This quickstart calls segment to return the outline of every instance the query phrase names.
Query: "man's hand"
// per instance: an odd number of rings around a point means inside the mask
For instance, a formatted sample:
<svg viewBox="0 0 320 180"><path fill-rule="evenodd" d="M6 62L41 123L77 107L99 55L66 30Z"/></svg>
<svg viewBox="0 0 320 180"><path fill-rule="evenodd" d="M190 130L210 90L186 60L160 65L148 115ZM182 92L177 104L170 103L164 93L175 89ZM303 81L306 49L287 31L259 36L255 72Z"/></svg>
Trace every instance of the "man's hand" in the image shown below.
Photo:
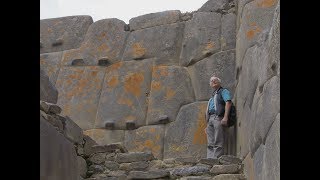
<svg viewBox="0 0 320 180"><path fill-rule="evenodd" d="M223 118L221 121L221 125L226 126L227 126L228 118Z"/></svg>

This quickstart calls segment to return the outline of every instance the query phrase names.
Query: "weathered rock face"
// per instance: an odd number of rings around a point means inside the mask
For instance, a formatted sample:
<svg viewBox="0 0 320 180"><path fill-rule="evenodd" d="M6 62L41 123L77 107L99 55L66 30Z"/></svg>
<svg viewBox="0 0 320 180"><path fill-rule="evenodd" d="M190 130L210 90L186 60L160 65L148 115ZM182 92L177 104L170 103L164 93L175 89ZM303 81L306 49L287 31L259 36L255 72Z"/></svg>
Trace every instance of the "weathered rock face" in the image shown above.
<svg viewBox="0 0 320 180"><path fill-rule="evenodd" d="M61 51L76 48L80 46L89 27L93 22L92 18L89 16L67 16L69 17L56 18L40 20L40 53L44 53Z"/></svg>
<svg viewBox="0 0 320 180"><path fill-rule="evenodd" d="M200 12L194 14L192 19L186 22L184 33L184 37L182 45L182 51L180 57L180 66L187 66L196 62L214 53L218 52L221 48L220 44L221 24L221 14L208 12Z"/></svg>
<svg viewBox="0 0 320 180"><path fill-rule="evenodd" d="M147 101L146 97L150 87L152 66L152 61L147 60L137 62L133 61L129 62L121 62L114 64L106 69L106 74L101 95L95 126L95 128L122 129L135 129L146 124Z"/></svg>
<svg viewBox="0 0 320 180"><path fill-rule="evenodd" d="M90 129L94 128L95 119L97 111L103 79L105 74L105 70L103 67L91 66L86 67L62 67L60 70L56 85L59 92L59 95L57 104L63 108L62 115L68 116L72 119L84 130Z"/></svg>
<svg viewBox="0 0 320 180"><path fill-rule="evenodd" d="M152 125L154 126L149 126L141 127L135 130L127 131L126 130L125 139L125 146L127 147L130 152L152 152L153 155L158 159L163 159L163 153L164 133L164 125Z"/></svg>
<svg viewBox="0 0 320 180"><path fill-rule="evenodd" d="M123 130L115 130L97 129L90 129L85 131L84 130L84 134L90 137L100 145L104 145L119 142L123 142L124 140L125 131Z"/></svg>
<svg viewBox="0 0 320 180"><path fill-rule="evenodd" d="M229 1L230 0L210 0L206 2L198 11L203 12L221 12L221 11L226 9L228 5Z"/></svg>
<svg viewBox="0 0 320 180"><path fill-rule="evenodd" d="M55 85L58 75L59 72L62 55L62 54L61 50L60 52L46 53L40 54L40 65L43 71L48 75L49 79L53 85Z"/></svg>
<svg viewBox="0 0 320 180"><path fill-rule="evenodd" d="M278 124L280 120L280 45L280 30L279 26L280 22L280 1L276 0L271 1L259 0L250 1L246 0L240 0L238 6L237 29L238 27L236 47L236 74L237 82L235 99L238 113L237 134L237 152L240 157L246 157L245 161L244 173L251 179L279 179L280 169L279 145L280 137L278 136L279 128Z"/></svg>
<svg viewBox="0 0 320 180"><path fill-rule="evenodd" d="M41 69L40 70L40 100L42 100L51 103L57 103L58 97L58 92L57 90L50 80L46 73Z"/></svg>
<svg viewBox="0 0 320 180"><path fill-rule="evenodd" d="M178 64L180 48L181 44L182 36L182 31L185 24L179 23L176 23L168 25L164 25L157 27L153 27L139 30L131 32L128 38L125 50L123 56L122 60L138 60L152 58L157 58L155 63L158 65L169 64L171 65Z"/></svg>
<svg viewBox="0 0 320 180"><path fill-rule="evenodd" d="M193 86L195 93L196 100L208 100L211 96L213 90L209 85L210 77L214 74L222 79L222 84L224 88L228 88L231 92L233 94L235 87L235 50L230 50L228 51L224 51L213 55L198 62L192 66L188 67Z"/></svg>
<svg viewBox="0 0 320 180"><path fill-rule="evenodd" d="M182 67L176 66L154 66L152 73L151 89L148 104L147 125L158 124L162 124L170 122L175 120L177 114L181 106L190 103L194 101L194 93L192 87L190 78L187 69Z"/></svg>
<svg viewBox="0 0 320 180"><path fill-rule="evenodd" d="M200 159L206 157L206 152L207 142L206 135L204 131L206 127L206 123L204 118L207 102L196 102L184 106L181 108L175 121L169 124L166 130L165 136L164 151L164 159L170 158L185 157L195 157L196 159Z"/></svg>
<svg viewBox="0 0 320 180"><path fill-rule="evenodd" d="M180 16L181 14L179 10L170 10L161 12L155 13L153 13L147 14L133 18L129 20L130 30L131 31L157 26L174 23L178 22L180 20Z"/></svg>

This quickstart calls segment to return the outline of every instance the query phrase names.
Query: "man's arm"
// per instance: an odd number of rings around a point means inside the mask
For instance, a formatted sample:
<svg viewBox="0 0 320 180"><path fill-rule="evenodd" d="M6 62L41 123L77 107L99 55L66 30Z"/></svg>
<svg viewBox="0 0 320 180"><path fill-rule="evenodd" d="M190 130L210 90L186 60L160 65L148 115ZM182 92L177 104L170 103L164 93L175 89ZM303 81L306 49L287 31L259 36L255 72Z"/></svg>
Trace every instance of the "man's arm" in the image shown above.
<svg viewBox="0 0 320 180"><path fill-rule="evenodd" d="M230 109L232 104L230 100L228 100L225 104L225 111L223 119L221 120L221 124L224 125L228 126L227 125L227 123L229 115Z"/></svg>

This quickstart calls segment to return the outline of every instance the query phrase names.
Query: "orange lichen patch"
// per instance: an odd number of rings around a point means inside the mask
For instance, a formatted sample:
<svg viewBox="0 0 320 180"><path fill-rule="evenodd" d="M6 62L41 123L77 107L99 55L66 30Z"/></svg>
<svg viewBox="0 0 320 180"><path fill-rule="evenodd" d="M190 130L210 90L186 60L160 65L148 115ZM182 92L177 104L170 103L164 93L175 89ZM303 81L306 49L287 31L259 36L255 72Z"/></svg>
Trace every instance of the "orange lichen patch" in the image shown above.
<svg viewBox="0 0 320 180"><path fill-rule="evenodd" d="M91 74L91 76L96 77L98 72L99 71L93 71L89 74Z"/></svg>
<svg viewBox="0 0 320 180"><path fill-rule="evenodd" d="M267 8L275 5L277 1L278 0L258 0L256 3L258 7Z"/></svg>
<svg viewBox="0 0 320 180"><path fill-rule="evenodd" d="M207 138L205 132L206 124L204 114L205 114L206 106L205 104L204 104L199 107L199 108L197 120L197 127L193 137L193 144L206 144L207 142Z"/></svg>
<svg viewBox="0 0 320 180"><path fill-rule="evenodd" d="M48 28L47 31L48 33L52 33L52 29L50 28Z"/></svg>
<svg viewBox="0 0 320 180"><path fill-rule="evenodd" d="M107 82L107 83L109 87L113 87L117 86L119 82L118 77L119 76L114 76L112 77L111 77L110 81Z"/></svg>
<svg viewBox="0 0 320 180"><path fill-rule="evenodd" d="M119 63L115 63L107 67L108 72L109 71L113 71L118 70L121 66L122 68L123 62L117 62Z"/></svg>
<svg viewBox="0 0 320 180"><path fill-rule="evenodd" d="M206 51L211 50L215 47L215 43L213 42L210 42L206 43L205 49Z"/></svg>
<svg viewBox="0 0 320 180"><path fill-rule="evenodd" d="M166 94L165 98L167 99L165 100L169 100L177 93L175 91L169 88L167 88Z"/></svg>
<svg viewBox="0 0 320 180"><path fill-rule="evenodd" d="M96 49L100 52L109 51L110 49L109 48L106 44L102 44Z"/></svg>
<svg viewBox="0 0 320 180"><path fill-rule="evenodd" d="M131 115L125 117L125 121L132 121L136 120L136 117Z"/></svg>
<svg viewBox="0 0 320 180"><path fill-rule="evenodd" d="M102 32L100 35L99 37L98 35L99 40L106 39L106 32Z"/></svg>
<svg viewBox="0 0 320 180"><path fill-rule="evenodd" d="M117 103L119 104L126 105L131 107L133 103L130 99L125 98L121 97L122 98L118 99Z"/></svg>
<svg viewBox="0 0 320 180"><path fill-rule="evenodd" d="M149 131L151 133L155 133L156 129L154 128L150 128Z"/></svg>
<svg viewBox="0 0 320 180"><path fill-rule="evenodd" d="M161 88L161 83L156 81L152 81L151 84L152 91L153 90L160 90Z"/></svg>
<svg viewBox="0 0 320 180"><path fill-rule="evenodd" d="M158 133L155 138L158 142L160 139L160 135Z"/></svg>
<svg viewBox="0 0 320 180"><path fill-rule="evenodd" d="M178 146L178 145L173 144L169 146L169 151L174 152L181 152L186 150L187 148L182 146Z"/></svg>
<svg viewBox="0 0 320 180"><path fill-rule="evenodd" d="M142 57L144 54L145 56L146 50L140 43L134 43L132 46L133 50L132 52L134 57Z"/></svg>
<svg viewBox="0 0 320 180"><path fill-rule="evenodd" d="M163 76L168 76L169 74L167 66L160 66L159 69L160 71L160 75Z"/></svg>
<svg viewBox="0 0 320 180"><path fill-rule="evenodd" d="M156 145L156 143L150 140L146 140L143 145L144 147L152 151L153 154L158 155L161 147L159 146L161 145Z"/></svg>
<svg viewBox="0 0 320 180"><path fill-rule="evenodd" d="M247 38L250 39L251 39L255 36L262 31L262 29L254 23L251 23L251 27L246 33Z"/></svg>
<svg viewBox="0 0 320 180"><path fill-rule="evenodd" d="M158 66L153 66L152 69L152 77L155 79L157 79L161 76L160 75L158 71Z"/></svg>
<svg viewBox="0 0 320 180"><path fill-rule="evenodd" d="M130 74L125 77L125 81L124 86L125 90L127 93L131 93L137 97L141 95L141 90L140 86L143 81L144 81L144 77L142 73L132 73L134 74Z"/></svg>

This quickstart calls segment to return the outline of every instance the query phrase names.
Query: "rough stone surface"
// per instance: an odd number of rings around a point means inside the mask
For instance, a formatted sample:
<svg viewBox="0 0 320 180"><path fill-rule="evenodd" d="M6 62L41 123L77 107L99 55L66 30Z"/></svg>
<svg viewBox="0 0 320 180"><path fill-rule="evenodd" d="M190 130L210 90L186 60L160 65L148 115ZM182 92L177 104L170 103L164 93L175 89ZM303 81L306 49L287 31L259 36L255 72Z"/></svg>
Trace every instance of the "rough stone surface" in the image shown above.
<svg viewBox="0 0 320 180"><path fill-rule="evenodd" d="M140 161L149 161L154 159L154 155L153 157L152 153L146 152L132 152L128 153L120 153L116 155L115 160L116 162L121 163L135 162Z"/></svg>
<svg viewBox="0 0 320 180"><path fill-rule="evenodd" d="M59 132L63 132L63 123L60 119L60 118L55 115L51 115L47 114L44 112L40 110L40 118L42 118L49 123L59 131Z"/></svg>
<svg viewBox="0 0 320 180"><path fill-rule="evenodd" d="M156 58L155 64L160 65L176 65L178 64L181 41L182 41L182 31L185 24L179 23L173 23L175 24L166 25L139 30L131 32L128 38L126 46L122 60L138 60L152 58Z"/></svg>
<svg viewBox="0 0 320 180"><path fill-rule="evenodd" d="M179 157L175 158L175 162L178 162L184 164L196 164L198 160L194 157L192 156L188 157Z"/></svg>
<svg viewBox="0 0 320 180"><path fill-rule="evenodd" d="M167 125L165 134L164 149L164 159L170 158L185 157L189 157L191 156L199 160L200 159L206 157L206 147L207 142L206 135L204 131L206 127L205 116L204 118L207 102L195 102L190 104L183 106L180 110L175 121Z"/></svg>
<svg viewBox="0 0 320 180"><path fill-rule="evenodd" d="M40 54L40 66L44 72L48 75L49 79L53 85L55 85L58 75L61 61L63 52L55 52L51 53L48 53Z"/></svg>
<svg viewBox="0 0 320 180"><path fill-rule="evenodd" d="M160 117L167 116L169 121L174 121L181 106L190 103L194 101L194 93L192 87L190 78L188 73L187 68L176 66L154 66L152 73L152 78L150 95L148 103L147 124L162 124L163 118Z"/></svg>
<svg viewBox="0 0 320 180"><path fill-rule="evenodd" d="M127 129L127 125L131 125L134 127L128 127L133 129L137 128L146 124L145 120L147 109L147 94L150 90L151 77L152 65L152 61L144 60L145 61L137 62L133 61L127 62L120 62L112 65L106 68L106 74L102 90L97 114L96 118L95 128L105 128L107 123L113 123L114 129Z"/></svg>
<svg viewBox="0 0 320 180"><path fill-rule="evenodd" d="M106 153L95 153L91 155L88 159L89 162L93 164L103 164L105 161Z"/></svg>
<svg viewBox="0 0 320 180"><path fill-rule="evenodd" d="M269 32L272 24L274 15L274 11L278 2L278 0L263 1L259 0L255 0L250 2L245 5L242 13L242 17L240 23L240 25L237 36L236 49L237 52L236 57L237 67L241 67L245 53L249 47L253 46L258 40L258 34L265 32Z"/></svg>
<svg viewBox="0 0 320 180"><path fill-rule="evenodd" d="M94 145L92 146L92 150L94 153L103 152L116 152L118 150L123 153L128 152L127 148L122 145L124 144L120 143L110 143L112 144L102 145Z"/></svg>
<svg viewBox="0 0 320 180"><path fill-rule="evenodd" d="M124 137L125 133L124 130L115 130L97 129L91 129L83 132L85 134L89 136L100 145L107 145L107 144L123 142L124 141Z"/></svg>
<svg viewBox="0 0 320 180"><path fill-rule="evenodd" d="M243 163L244 164L243 173L247 178L247 180L254 180L254 164L253 160L251 156L251 155L250 151L247 156L244 158Z"/></svg>
<svg viewBox="0 0 320 180"><path fill-rule="evenodd" d="M162 25L174 23L179 21L180 17L180 13L181 14L179 10L170 10L166 11L147 14L133 18L129 20L130 30L132 31L140 29L142 29L150 27Z"/></svg>
<svg viewBox="0 0 320 180"><path fill-rule="evenodd" d="M66 117L66 119L64 129L64 133L65 137L71 141L72 142L78 144L82 143L83 139L83 132L81 128L74 122L70 118Z"/></svg>
<svg viewBox="0 0 320 180"><path fill-rule="evenodd" d="M254 166L254 179L262 179L263 177L263 173L265 161L264 156L265 158L265 145L261 144L254 154L253 158ZM266 157L269 158L271 157Z"/></svg>
<svg viewBox="0 0 320 180"><path fill-rule="evenodd" d="M77 157L74 146L60 133L54 129L54 127L47 122L40 116L40 180L56 179L63 180L77 180L79 175L79 171L78 166Z"/></svg>
<svg viewBox="0 0 320 180"><path fill-rule="evenodd" d="M137 161L139 162L125 163L121 163L119 167L120 170L131 171L133 170L138 171L145 171L148 167L149 163L145 161Z"/></svg>
<svg viewBox="0 0 320 180"><path fill-rule="evenodd" d="M92 146L97 145L97 143L88 136L86 135L84 135L83 138L85 142L83 150L85 155L85 156L89 157L88 156L92 154L93 151Z"/></svg>
<svg viewBox="0 0 320 180"><path fill-rule="evenodd" d="M202 7L197 10L200 12L220 12L228 7L229 0L210 0L206 2Z"/></svg>
<svg viewBox="0 0 320 180"><path fill-rule="evenodd" d="M54 52L61 51L69 49L73 49L79 47L82 42L89 27L93 22L92 18L89 16L68 16L66 17L46 19L40 20L40 43L42 47L40 47L40 53Z"/></svg>
<svg viewBox="0 0 320 180"><path fill-rule="evenodd" d="M65 52L62 61L63 65L71 65L74 60L78 59L82 60L84 65L107 65L112 64L119 61L121 57L121 52L124 48L125 40L129 32L124 31L125 22L115 18L110 19L104 19L94 22L89 28L84 41L80 48L76 50Z"/></svg>
<svg viewBox="0 0 320 180"><path fill-rule="evenodd" d="M211 180L212 178L213 177L203 176L185 176L187 177L183 177L178 180Z"/></svg>
<svg viewBox="0 0 320 180"><path fill-rule="evenodd" d="M58 103L57 103L63 110L61 114L67 116L68 116L84 130L91 129L94 127L98 104L100 96L101 88L103 80L105 73L105 69L101 67L90 66L88 67L62 67L60 70L56 85L59 92Z"/></svg>
<svg viewBox="0 0 320 180"><path fill-rule="evenodd" d="M58 106L56 104L48 103L44 101L41 101L40 99L40 110L41 110L48 114L60 114L62 109Z"/></svg>
<svg viewBox="0 0 320 180"><path fill-rule="evenodd" d="M235 54L236 54L234 50L230 50L218 53L213 55L198 62L192 66L188 67L192 83L195 93L196 100L200 101L201 100L208 100L211 96L213 90L209 85L210 78L213 74L219 77L222 81L222 85L224 88L228 88L231 92L233 94L235 90L236 77L235 68Z"/></svg>
<svg viewBox="0 0 320 180"><path fill-rule="evenodd" d="M214 180L244 180L246 179L244 175L242 174L222 174L218 175L211 179Z"/></svg>
<svg viewBox="0 0 320 180"><path fill-rule="evenodd" d="M169 177L170 173L169 171L165 170L156 170L152 171L145 171L147 172L141 171L130 171L128 179L151 179L160 178Z"/></svg>
<svg viewBox="0 0 320 180"><path fill-rule="evenodd" d="M217 159L207 158L203 158L201 159L200 159L199 163L210 165L218 165L219 164L219 160Z"/></svg>
<svg viewBox="0 0 320 180"><path fill-rule="evenodd" d="M94 165L96 164L89 166L88 171L92 172L93 174L102 173L104 171L104 167L101 165Z"/></svg>
<svg viewBox="0 0 320 180"><path fill-rule="evenodd" d="M119 164L117 162L111 161L105 161L105 162L104 166L108 169L114 171L119 169Z"/></svg>
<svg viewBox="0 0 320 180"><path fill-rule="evenodd" d="M87 168L87 164L85 160L85 158L84 160L81 156L77 156L78 167L80 176L84 178L86 177Z"/></svg>
<svg viewBox="0 0 320 180"><path fill-rule="evenodd" d="M240 159L237 157L230 155L221 155L223 156L219 157L219 162L222 164L227 165L234 164L238 164L242 162L241 159Z"/></svg>
<svg viewBox="0 0 320 180"><path fill-rule="evenodd" d="M221 27L221 15L217 13L203 12L199 12L194 14L192 19L186 22L184 33L184 38L182 44L182 49L180 57L180 66L187 66L192 64L219 51L220 51L221 47L220 43Z"/></svg>
<svg viewBox="0 0 320 180"><path fill-rule="evenodd" d="M162 159L163 157L163 153L164 133L164 125L154 125L150 126L147 126L141 127L135 130L130 130L126 131L125 136L125 147L127 147L129 152L152 152L153 155L158 159Z"/></svg>
<svg viewBox="0 0 320 180"><path fill-rule="evenodd" d="M266 179L280 179L280 112L276 117L276 119L273 124L269 132L268 131L268 136L266 140L265 147L265 155L264 157L265 165L263 169L263 177Z"/></svg>
<svg viewBox="0 0 320 180"><path fill-rule="evenodd" d="M216 174L233 174L238 173L240 169L240 165L234 164L230 164L232 165L214 165L210 170L211 173Z"/></svg>
<svg viewBox="0 0 320 180"><path fill-rule="evenodd" d="M210 167L206 165L198 165L190 167L174 168L176 169L172 170L171 175L175 177L183 176L196 175L200 175L208 173L210 169Z"/></svg>
<svg viewBox="0 0 320 180"><path fill-rule="evenodd" d="M45 72L40 68L40 100L42 100L51 103L56 104L58 99L58 90L56 88L49 79L49 78Z"/></svg>
<svg viewBox="0 0 320 180"><path fill-rule="evenodd" d="M236 15L232 13L228 13L230 14L223 15L221 19L221 50L225 50L234 49L236 46Z"/></svg>

